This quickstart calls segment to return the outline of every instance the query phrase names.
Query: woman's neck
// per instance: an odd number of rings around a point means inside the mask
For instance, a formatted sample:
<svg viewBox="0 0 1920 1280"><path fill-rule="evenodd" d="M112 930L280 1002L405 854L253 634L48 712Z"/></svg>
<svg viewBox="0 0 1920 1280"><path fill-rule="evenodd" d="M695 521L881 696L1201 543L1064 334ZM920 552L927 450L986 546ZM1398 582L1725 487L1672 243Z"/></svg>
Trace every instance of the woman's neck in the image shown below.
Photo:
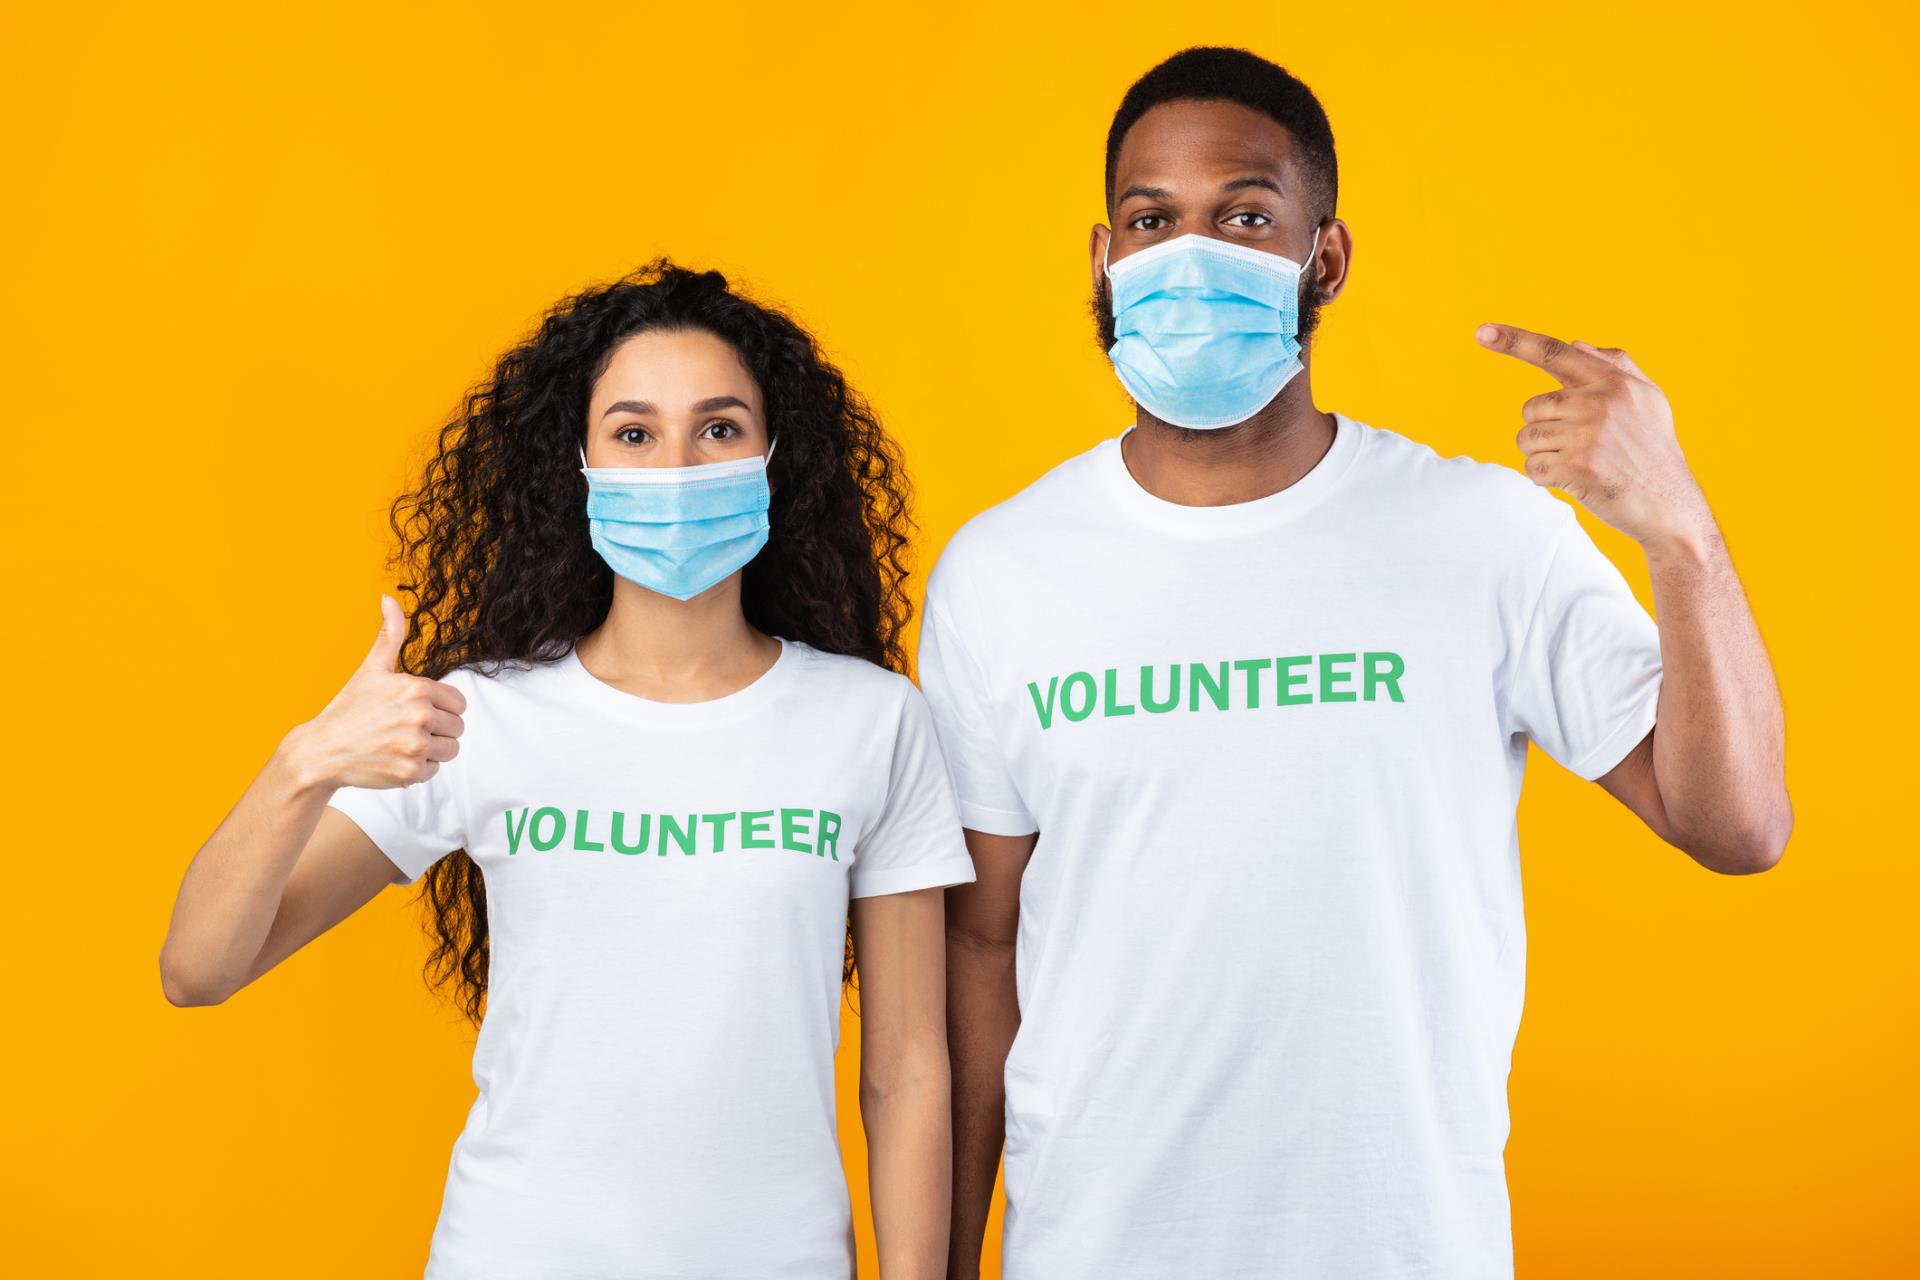
<svg viewBox="0 0 1920 1280"><path fill-rule="evenodd" d="M781 652L780 642L752 627L743 616L740 591L741 575L737 573L707 592L683 603L615 576L613 601L604 623L578 641L577 651L582 665L597 679L636 696L663 702L700 702L722 697L747 686L769 670Z"/></svg>

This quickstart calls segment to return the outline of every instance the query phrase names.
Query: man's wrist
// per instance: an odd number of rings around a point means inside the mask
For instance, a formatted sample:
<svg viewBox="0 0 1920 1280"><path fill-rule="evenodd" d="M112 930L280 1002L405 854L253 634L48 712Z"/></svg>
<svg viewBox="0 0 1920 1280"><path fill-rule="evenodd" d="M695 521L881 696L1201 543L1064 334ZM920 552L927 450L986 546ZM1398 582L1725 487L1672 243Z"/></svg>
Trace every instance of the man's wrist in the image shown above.
<svg viewBox="0 0 1920 1280"><path fill-rule="evenodd" d="M1639 538L1639 542L1650 563L1699 566L1708 563L1716 554L1721 544L1721 533L1703 498L1698 504L1691 507L1657 529Z"/></svg>

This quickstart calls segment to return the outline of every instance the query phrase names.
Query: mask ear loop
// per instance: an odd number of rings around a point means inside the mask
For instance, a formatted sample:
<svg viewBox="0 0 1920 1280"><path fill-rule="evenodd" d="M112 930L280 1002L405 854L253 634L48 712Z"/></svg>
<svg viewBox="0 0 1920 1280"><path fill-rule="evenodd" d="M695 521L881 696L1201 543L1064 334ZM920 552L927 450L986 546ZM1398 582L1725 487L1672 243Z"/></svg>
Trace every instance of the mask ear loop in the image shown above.
<svg viewBox="0 0 1920 1280"><path fill-rule="evenodd" d="M777 447L778 435L771 438L769 449L764 457L765 462L770 463L774 451ZM588 469L584 451L584 445L577 446L583 471Z"/></svg>

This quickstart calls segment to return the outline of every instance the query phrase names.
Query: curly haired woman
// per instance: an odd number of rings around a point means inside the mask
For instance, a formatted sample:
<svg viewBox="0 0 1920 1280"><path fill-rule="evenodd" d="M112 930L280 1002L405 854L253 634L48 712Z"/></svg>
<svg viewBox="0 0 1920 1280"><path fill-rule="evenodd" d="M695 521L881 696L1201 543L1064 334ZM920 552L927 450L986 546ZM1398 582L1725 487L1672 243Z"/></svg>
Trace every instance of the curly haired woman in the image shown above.
<svg viewBox="0 0 1920 1280"><path fill-rule="evenodd" d="M417 486L392 511L411 614L387 596L374 648L323 711L291 731L187 869L160 964L174 1004L218 1004L393 884L420 884L436 943L426 969L480 1026L472 1070L479 1091L455 1145L426 1271L428 1277L846 1277L852 1272L851 1207L837 1143L833 1065L840 1001L858 955L863 1016L861 1101L882 1270L889 1280L939 1275L946 1251L949 1135L941 887L974 879L949 782L922 697L903 673L905 478L876 418L793 319L731 291L724 277L658 261L623 280L567 298L468 395Z"/></svg>

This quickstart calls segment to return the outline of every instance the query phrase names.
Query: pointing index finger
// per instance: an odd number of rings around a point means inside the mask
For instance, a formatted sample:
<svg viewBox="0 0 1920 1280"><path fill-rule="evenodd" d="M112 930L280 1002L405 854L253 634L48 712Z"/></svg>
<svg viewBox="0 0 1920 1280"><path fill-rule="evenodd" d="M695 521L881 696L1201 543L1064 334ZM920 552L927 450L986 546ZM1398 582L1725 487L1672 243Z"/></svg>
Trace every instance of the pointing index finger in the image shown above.
<svg viewBox="0 0 1920 1280"><path fill-rule="evenodd" d="M1476 338L1487 347L1513 356L1548 372L1568 386L1588 383L1615 371L1615 366L1603 357L1583 351L1559 339L1510 325L1482 324L1476 332Z"/></svg>

